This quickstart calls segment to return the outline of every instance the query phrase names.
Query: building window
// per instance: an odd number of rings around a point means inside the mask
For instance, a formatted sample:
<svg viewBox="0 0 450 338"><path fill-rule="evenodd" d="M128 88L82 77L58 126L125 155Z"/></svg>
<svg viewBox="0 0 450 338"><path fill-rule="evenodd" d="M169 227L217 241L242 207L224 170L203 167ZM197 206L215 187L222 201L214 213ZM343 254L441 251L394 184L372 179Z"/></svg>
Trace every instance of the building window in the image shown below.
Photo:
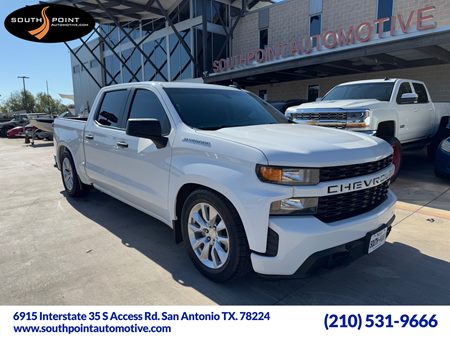
<svg viewBox="0 0 450 338"><path fill-rule="evenodd" d="M321 13L322 11L323 5L323 1L321 0L310 0L309 5L309 11L310 16Z"/></svg>
<svg viewBox="0 0 450 338"><path fill-rule="evenodd" d="M175 10L174 9L170 15L171 20L174 24L186 20L190 18L190 1L184 1L179 5L177 6Z"/></svg>
<svg viewBox="0 0 450 338"><path fill-rule="evenodd" d="M265 48L268 44L268 30L267 28L265 29L261 29L259 33L259 48L261 49L265 49Z"/></svg>
<svg viewBox="0 0 450 338"><path fill-rule="evenodd" d="M73 73L75 74L76 73L80 73L80 65L76 65L74 66L73 67Z"/></svg>
<svg viewBox="0 0 450 338"><path fill-rule="evenodd" d="M316 100L319 96L319 92L320 88L319 85L309 85L308 88L308 102L312 102Z"/></svg>
<svg viewBox="0 0 450 338"><path fill-rule="evenodd" d="M268 95L267 90L259 90L258 95L261 99L266 100L268 99Z"/></svg>
<svg viewBox="0 0 450 338"><path fill-rule="evenodd" d="M387 18L391 18L391 17L393 13L393 1L395 0L378 0L377 20L378 19ZM391 24L390 20L383 23L383 32L389 31L391 28Z"/></svg>
<svg viewBox="0 0 450 338"><path fill-rule="evenodd" d="M320 35L321 31L321 15L315 15L310 17L310 37L317 36L315 35ZM313 47L316 47L317 43L316 39L313 39L312 44Z"/></svg>
<svg viewBox="0 0 450 338"><path fill-rule="evenodd" d="M94 68L98 67L99 64L97 60L93 59L95 60L91 60L90 63L90 67L91 69Z"/></svg>

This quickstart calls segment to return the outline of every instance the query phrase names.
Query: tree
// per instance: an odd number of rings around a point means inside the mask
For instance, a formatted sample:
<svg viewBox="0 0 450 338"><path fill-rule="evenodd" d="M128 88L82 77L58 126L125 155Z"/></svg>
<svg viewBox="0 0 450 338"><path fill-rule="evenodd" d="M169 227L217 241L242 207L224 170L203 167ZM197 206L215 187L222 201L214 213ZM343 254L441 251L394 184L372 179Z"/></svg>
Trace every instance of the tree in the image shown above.
<svg viewBox="0 0 450 338"><path fill-rule="evenodd" d="M3 108L6 113L11 113L16 111L25 110L28 112L33 112L35 104L35 99L32 93L28 91L25 92L25 101L24 98L24 92L17 91L12 93L8 99L3 103Z"/></svg>
<svg viewBox="0 0 450 338"><path fill-rule="evenodd" d="M67 111L67 106L64 105L59 99L55 99L48 95L42 92L41 92L36 95L36 101L34 111L37 113L43 113L57 115L61 114L63 112Z"/></svg>

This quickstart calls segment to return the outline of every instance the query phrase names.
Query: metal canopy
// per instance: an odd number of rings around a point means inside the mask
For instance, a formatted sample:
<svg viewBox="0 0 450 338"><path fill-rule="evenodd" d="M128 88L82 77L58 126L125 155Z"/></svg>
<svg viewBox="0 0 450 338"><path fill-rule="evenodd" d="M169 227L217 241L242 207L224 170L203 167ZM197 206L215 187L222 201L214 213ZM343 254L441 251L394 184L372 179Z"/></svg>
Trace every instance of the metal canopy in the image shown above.
<svg viewBox="0 0 450 338"><path fill-rule="evenodd" d="M422 36L370 46L364 46L342 51L336 51L332 53L312 55L308 57L271 64L262 65L258 67L250 67L226 73L212 74L204 81L208 83L227 84L234 81L241 86L251 86L283 82L327 77L361 73L365 73L435 65L450 63L450 31L446 31L427 36Z"/></svg>
<svg viewBox="0 0 450 338"><path fill-rule="evenodd" d="M163 18L164 14L155 0L99 0L114 17L119 22L126 22L136 20L156 19ZM47 3L61 4L71 6L75 6L91 14L98 23L110 23L114 22L104 11L99 5L97 0L49 0L40 2ZM246 11L258 10L259 9L275 3L273 0L229 0L225 1L238 8L245 8ZM166 13L170 13L184 0L165 0L160 2L163 8Z"/></svg>
<svg viewBox="0 0 450 338"><path fill-rule="evenodd" d="M109 13L112 14L117 21L122 22L137 20L154 19L163 18L164 14L158 5L155 0L100 0L100 3L107 8ZM71 6L75 6L91 14L98 23L110 23L114 22L109 15L107 15L96 0L54 0L45 2ZM169 13L176 8L176 6L184 0L165 0L160 2L164 10Z"/></svg>
<svg viewBox="0 0 450 338"><path fill-rule="evenodd" d="M81 9L91 14L98 24L88 37L80 38L81 45L75 48L65 43L73 57L98 87L125 81L140 81L140 76L144 77L143 71L148 68L150 77L145 80L161 80L165 81L176 80L192 63L194 77L204 76L208 75L207 67L208 49L211 45L212 34L208 34L208 5L214 6L215 10L219 11L217 3L210 3L206 0L197 0L196 5L201 7L200 13L202 17L201 32L201 45L190 46L185 40L186 31L179 31L179 13L186 13L186 8L194 3L189 0L46 0L41 3L59 4L71 6ZM220 0L220 2L229 4L238 9L239 13L234 15L230 23L219 15L219 21L214 24L222 26L225 33L225 39L221 46L217 45L216 56L228 55L230 43L233 37L233 33L240 20L248 11L257 10L265 6L273 4L272 0L257 1L253 0ZM143 43L156 32L165 27L170 27L177 39L175 45L168 48L161 37L151 40L155 45L152 50L145 50ZM165 68L170 58L178 46L182 47L190 60L176 72L168 74ZM83 49L94 63L100 66L102 71L101 79L92 73L89 66L82 59L80 55ZM120 71L110 69L106 64L105 51L119 64ZM166 54L167 58L162 64L155 61L154 52L161 52ZM143 61L137 67L130 62L133 55L139 55ZM120 44L127 42L127 49L125 52ZM125 74L128 79L121 78ZM189 8L188 13L193 11Z"/></svg>

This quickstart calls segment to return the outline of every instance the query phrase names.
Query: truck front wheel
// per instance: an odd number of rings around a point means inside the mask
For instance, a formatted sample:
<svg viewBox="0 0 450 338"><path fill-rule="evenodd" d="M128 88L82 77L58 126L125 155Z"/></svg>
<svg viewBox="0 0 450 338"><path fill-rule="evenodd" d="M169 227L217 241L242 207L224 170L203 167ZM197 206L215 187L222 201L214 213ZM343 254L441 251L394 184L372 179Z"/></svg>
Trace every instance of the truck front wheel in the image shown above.
<svg viewBox="0 0 450 338"><path fill-rule="evenodd" d="M85 195L90 190L90 186L83 184L80 179L77 173L71 154L66 150L64 150L61 157L61 175L64 187L67 194L72 197L80 197Z"/></svg>
<svg viewBox="0 0 450 338"><path fill-rule="evenodd" d="M378 136L381 138L391 145L393 149L393 163L395 167L395 170L393 175L391 178L391 183L395 181L398 177L400 171L402 160L402 149L400 141L395 137L393 136Z"/></svg>
<svg viewBox="0 0 450 338"><path fill-rule="evenodd" d="M187 251L196 268L203 274L210 279L217 282L223 282L243 276L250 270L250 252L243 225L237 212L230 202L221 196L211 191L201 189L191 193L185 201L181 213L181 220L183 239Z"/></svg>

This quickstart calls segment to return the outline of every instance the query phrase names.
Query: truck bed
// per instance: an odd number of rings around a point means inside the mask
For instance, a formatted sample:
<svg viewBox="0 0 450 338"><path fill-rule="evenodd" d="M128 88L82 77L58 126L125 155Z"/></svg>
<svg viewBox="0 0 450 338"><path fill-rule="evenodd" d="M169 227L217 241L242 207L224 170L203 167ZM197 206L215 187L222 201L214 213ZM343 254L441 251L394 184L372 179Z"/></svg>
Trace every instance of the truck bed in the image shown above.
<svg viewBox="0 0 450 338"><path fill-rule="evenodd" d="M54 137L56 144L60 144L65 146L71 149L72 157L78 170L79 165L84 162L84 142L83 144L85 126L87 122L87 118L73 117L68 117L66 118L56 118L54 121ZM59 158L60 154L56 154L57 156L56 160L59 168L60 167Z"/></svg>

